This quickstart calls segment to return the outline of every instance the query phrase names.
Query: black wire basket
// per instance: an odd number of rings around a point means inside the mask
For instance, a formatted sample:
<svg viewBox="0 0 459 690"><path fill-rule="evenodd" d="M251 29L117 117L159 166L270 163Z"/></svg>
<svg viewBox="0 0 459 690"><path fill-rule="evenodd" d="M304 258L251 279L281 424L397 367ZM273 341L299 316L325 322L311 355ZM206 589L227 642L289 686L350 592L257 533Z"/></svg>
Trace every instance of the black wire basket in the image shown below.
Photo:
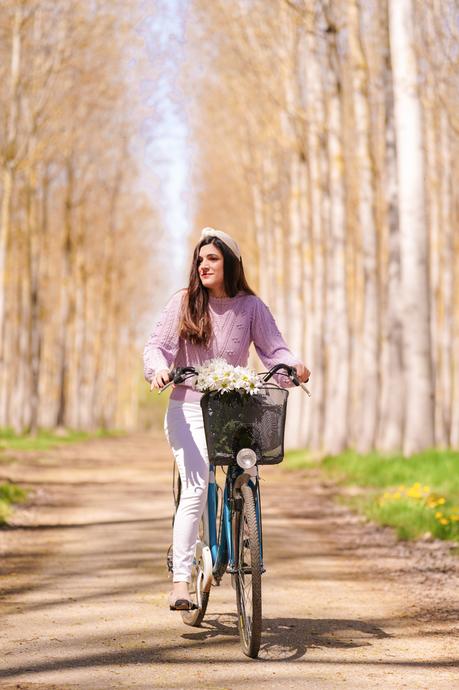
<svg viewBox="0 0 459 690"><path fill-rule="evenodd" d="M214 465L229 465L235 462L237 453L241 448L251 448L256 452L258 464L276 464L282 462L284 455L284 437L288 390L267 383L254 395L237 391L226 391L222 393L215 391L205 393L201 398L201 402L209 459Z"/></svg>

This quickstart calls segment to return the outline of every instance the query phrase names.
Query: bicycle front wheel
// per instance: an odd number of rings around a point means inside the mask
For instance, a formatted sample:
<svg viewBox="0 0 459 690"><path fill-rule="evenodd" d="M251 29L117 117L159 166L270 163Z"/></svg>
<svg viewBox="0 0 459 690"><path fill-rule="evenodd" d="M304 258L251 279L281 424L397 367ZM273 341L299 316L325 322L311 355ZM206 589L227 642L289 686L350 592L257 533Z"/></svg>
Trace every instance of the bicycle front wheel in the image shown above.
<svg viewBox="0 0 459 690"><path fill-rule="evenodd" d="M260 647L262 622L261 577L260 541L255 504L254 493L250 485L244 484L241 488L243 503L240 515L237 539L237 551L238 557L236 578L236 590L238 613L238 626L242 650L249 657L256 658Z"/></svg>

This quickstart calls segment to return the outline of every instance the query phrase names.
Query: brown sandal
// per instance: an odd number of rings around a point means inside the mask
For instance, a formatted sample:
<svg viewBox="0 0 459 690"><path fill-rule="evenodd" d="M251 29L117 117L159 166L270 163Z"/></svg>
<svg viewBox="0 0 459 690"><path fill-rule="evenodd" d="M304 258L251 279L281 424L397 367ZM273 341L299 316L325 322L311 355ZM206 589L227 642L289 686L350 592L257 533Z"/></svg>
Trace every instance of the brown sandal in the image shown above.
<svg viewBox="0 0 459 690"><path fill-rule="evenodd" d="M184 598L180 598L175 601L175 604L169 604L170 610L175 611L187 611L194 610L198 608L193 602Z"/></svg>

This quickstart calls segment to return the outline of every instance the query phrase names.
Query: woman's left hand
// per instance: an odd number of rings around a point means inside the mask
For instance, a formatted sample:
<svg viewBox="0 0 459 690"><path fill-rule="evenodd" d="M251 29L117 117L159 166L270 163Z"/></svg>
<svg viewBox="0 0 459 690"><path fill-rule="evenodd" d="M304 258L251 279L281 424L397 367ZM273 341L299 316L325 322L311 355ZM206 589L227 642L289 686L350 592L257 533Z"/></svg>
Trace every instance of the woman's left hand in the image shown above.
<svg viewBox="0 0 459 690"><path fill-rule="evenodd" d="M297 363L295 366L297 373L298 378L300 382L305 383L309 380L311 371L301 362Z"/></svg>

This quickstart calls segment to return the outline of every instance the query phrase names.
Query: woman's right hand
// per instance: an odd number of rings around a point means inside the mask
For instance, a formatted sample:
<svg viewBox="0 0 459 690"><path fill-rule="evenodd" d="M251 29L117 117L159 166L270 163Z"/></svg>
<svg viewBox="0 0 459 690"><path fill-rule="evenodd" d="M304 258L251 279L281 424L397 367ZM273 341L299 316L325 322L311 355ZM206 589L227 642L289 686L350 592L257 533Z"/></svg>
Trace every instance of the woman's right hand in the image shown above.
<svg viewBox="0 0 459 690"><path fill-rule="evenodd" d="M168 369L158 370L151 381L150 390L159 389L163 388L170 380L170 372Z"/></svg>

